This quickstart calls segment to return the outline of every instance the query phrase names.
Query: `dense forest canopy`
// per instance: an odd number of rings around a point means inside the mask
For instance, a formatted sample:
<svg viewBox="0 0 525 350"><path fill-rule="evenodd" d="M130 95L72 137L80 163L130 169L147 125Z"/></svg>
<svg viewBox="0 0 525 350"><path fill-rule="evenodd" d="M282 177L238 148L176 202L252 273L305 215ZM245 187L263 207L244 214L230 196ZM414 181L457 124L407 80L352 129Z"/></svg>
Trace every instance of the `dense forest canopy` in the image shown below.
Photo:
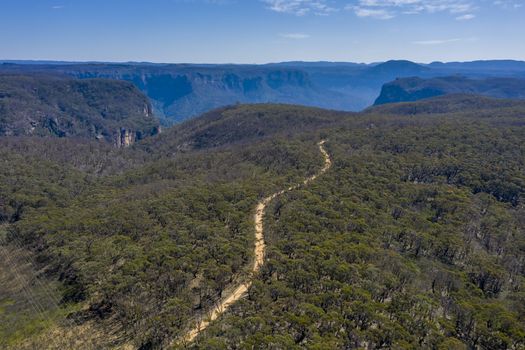
<svg viewBox="0 0 525 350"><path fill-rule="evenodd" d="M90 79L80 80L48 74L18 74L0 73L0 136L37 136L85 138L109 142L119 146L124 146L132 143L137 139L141 139L159 132L159 122L152 112L152 107L146 96L141 93L134 85L128 82L104 79Z"/></svg>
<svg viewBox="0 0 525 350"><path fill-rule="evenodd" d="M323 138L334 163L332 169L308 186L282 195L271 203L265 221L268 258L245 298L232 307L187 347L211 349L312 349L343 348L520 349L525 347L525 105L515 102L474 97L454 96L435 100L380 107L361 113L346 113L286 105L239 105L214 111L121 150L89 139L21 137L0 137L0 189L1 247L13 266L29 259L32 269L20 269L20 275L39 282L55 302L35 307L22 303L16 285L0 295L0 346L9 349L30 348L43 344L51 348L71 347L79 339L90 348L162 348L184 334L198 315L205 313L235 283L251 277L248 270L253 257L253 215L258 199L299 182L318 171L324 164L316 143ZM465 106L478 105L476 111Z"/></svg>

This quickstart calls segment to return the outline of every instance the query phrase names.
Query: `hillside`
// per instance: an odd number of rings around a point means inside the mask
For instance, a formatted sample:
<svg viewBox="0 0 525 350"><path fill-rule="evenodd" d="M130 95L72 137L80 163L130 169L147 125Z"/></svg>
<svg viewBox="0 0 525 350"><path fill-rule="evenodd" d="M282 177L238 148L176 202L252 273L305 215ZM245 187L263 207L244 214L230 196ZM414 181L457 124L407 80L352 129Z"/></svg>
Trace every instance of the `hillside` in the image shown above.
<svg viewBox="0 0 525 350"><path fill-rule="evenodd" d="M451 77L441 77L429 79L422 79L417 77L398 79L383 86L380 95L375 101L375 105L379 105L389 103L415 101L427 98L449 94L475 94L498 98L521 99L525 99L525 79L501 78L473 79L457 76Z"/></svg>
<svg viewBox="0 0 525 350"><path fill-rule="evenodd" d="M518 349L525 346L524 294L525 282L524 162L525 106L514 101L455 96L411 103L413 112L386 108L404 105L379 106L364 113L344 113L290 105L238 105L213 111L121 150L100 142L70 138L0 137L0 219L0 237L11 268L19 266L20 278L34 281L32 288L22 288L23 283L0 283L0 335L2 349L71 348L81 340L87 349L120 348L160 349L180 338L240 282L252 281L246 296L234 304L190 344L177 343L179 348L353 348ZM254 257L256 205L275 192L281 194L268 203L262 224L265 230L266 258L258 274L250 275ZM308 186L280 192L319 173L326 165L317 143L322 139L332 162L329 169ZM35 297L48 290L41 307L32 307L16 289Z"/></svg>
<svg viewBox="0 0 525 350"><path fill-rule="evenodd" d="M100 79L75 80L67 78L44 75L18 75L0 74L0 136L18 136L31 135L61 137L78 137L102 140L121 146L129 145L138 139L157 133L159 129L158 120L153 116L151 106L146 97L130 83Z"/></svg>
<svg viewBox="0 0 525 350"><path fill-rule="evenodd" d="M194 117L214 109L238 103L286 103L349 111L359 111L373 104L380 93L383 85L397 78L413 77L428 78L458 75L479 79L490 77L500 77L525 78L525 64L519 61L485 61L421 64L403 60L398 60L371 64L360 64L341 62L287 62L262 65L166 64L140 63L97 63L33 62L13 61L0 64L0 72L8 72L21 74L32 72L66 75L77 78L106 78L124 80L131 82L149 97L155 113L167 125Z"/></svg>
<svg viewBox="0 0 525 350"><path fill-rule="evenodd" d="M471 94L449 94L439 96L426 98L418 101L390 103L373 106L368 108L363 112L369 114L402 115L430 115L459 113L463 115L474 115L478 112L478 118L482 118L486 113L493 112L500 114L504 113L509 114L515 113L525 107L525 100L497 99L489 97Z"/></svg>
<svg viewBox="0 0 525 350"><path fill-rule="evenodd" d="M278 137L291 137L300 133L313 130L322 130L338 123L339 119L349 117L352 113L339 112L293 105L276 105L260 104L258 105L240 105L214 110L196 118L170 128L163 134L156 138L152 138L141 143L141 148L157 153L171 154L175 152L183 152L257 142Z"/></svg>

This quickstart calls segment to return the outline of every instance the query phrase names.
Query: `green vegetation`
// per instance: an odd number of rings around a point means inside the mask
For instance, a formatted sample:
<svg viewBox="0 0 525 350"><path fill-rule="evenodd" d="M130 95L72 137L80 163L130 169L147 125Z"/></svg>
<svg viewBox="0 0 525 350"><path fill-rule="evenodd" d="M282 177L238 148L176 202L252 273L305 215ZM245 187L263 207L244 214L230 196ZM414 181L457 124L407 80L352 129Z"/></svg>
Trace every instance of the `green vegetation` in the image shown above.
<svg viewBox="0 0 525 350"><path fill-rule="evenodd" d="M54 298L59 297L58 284L47 281L35 280L29 253L20 247L12 245L9 250L4 246L6 233L4 227L0 227L0 266L0 282L1 286L0 305L0 348L7 348L24 342L29 337L40 335L43 331L55 322L59 322L66 314L68 310L59 308Z"/></svg>
<svg viewBox="0 0 525 350"><path fill-rule="evenodd" d="M59 143L73 146L71 140L33 139L12 139L4 142L5 157L2 177L3 219L11 222L9 238L25 245L38 255L37 259L47 277L57 278L62 284L62 304L79 303L87 306L73 317L84 319L100 318L109 322L117 321L136 345L160 344L179 333L195 313L210 306L234 278L242 278L252 256L251 212L258 198L269 191L297 182L323 163L317 154L315 142L285 139L277 136L258 143L230 149L202 150L167 156L151 152L149 156L152 160L144 164L144 152L139 144L135 149L124 150L99 148L98 144L81 142L65 155L57 154L59 147L41 157L35 150L39 144ZM103 157L100 163L109 162L114 155L116 161L128 164L128 170L123 171L118 167L105 167L106 173L100 176L98 168L91 167L91 148L96 148ZM79 159L86 159L86 165L79 163Z"/></svg>
<svg viewBox="0 0 525 350"><path fill-rule="evenodd" d="M94 79L78 80L62 77L43 75L0 74L0 136L14 136L27 135L65 137L69 136L103 140L119 145L125 130L133 141L158 132L159 122L152 114L152 109L146 97L130 83L103 79Z"/></svg>
<svg viewBox="0 0 525 350"><path fill-rule="evenodd" d="M380 95L375 101L375 105L379 105L407 101L417 101L423 99L450 94L476 94L498 98L521 99L525 98L525 80L521 78L505 78L497 77L481 79L479 78L469 78L462 76L447 76L427 79L422 79L418 77L400 78L383 85Z"/></svg>
<svg viewBox="0 0 525 350"><path fill-rule="evenodd" d="M497 349L522 348L525 344L525 326L523 258L525 251L523 192L525 188L524 155L525 128L509 125L494 127L493 120L486 121L450 118L427 120L391 119L387 121L372 116L366 119L375 127L355 128L363 119L354 121L342 130L331 133L328 146L335 160L334 168L306 190L294 192L275 201L266 223L269 247L268 262L246 301L240 303L220 322L211 326L195 348L219 347L294 348L451 348L453 343L470 348Z"/></svg>
<svg viewBox="0 0 525 350"><path fill-rule="evenodd" d="M285 194L271 203L265 221L268 256L247 297L228 310L189 346L195 348L317 349L348 348L519 349L525 347L525 210L523 203L525 188L525 107L510 103L466 112L455 96L454 108L436 113L427 105L424 113L372 110L364 114L349 114L283 105L238 106L216 111L122 150L94 142L71 139L9 138L0 139L0 217L8 224L8 244L22 244L33 255L42 281L59 282L60 312L72 307L80 311L67 313L80 324L94 320L103 328L119 329L120 336L113 346L131 344L142 349L159 348L184 333L198 313L204 312L236 281L248 278L247 269L252 258L254 206L260 198L304 179L323 165L315 142L324 137L335 165L328 172L307 187ZM52 327L44 324L39 334ZM28 330L25 338L37 337Z"/></svg>

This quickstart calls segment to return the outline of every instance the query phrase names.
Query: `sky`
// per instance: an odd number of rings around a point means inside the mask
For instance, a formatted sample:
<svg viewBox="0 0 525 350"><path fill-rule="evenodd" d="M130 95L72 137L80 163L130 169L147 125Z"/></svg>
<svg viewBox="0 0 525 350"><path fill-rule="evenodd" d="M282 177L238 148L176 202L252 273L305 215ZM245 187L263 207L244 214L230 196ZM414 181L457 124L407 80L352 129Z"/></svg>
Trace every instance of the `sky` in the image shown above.
<svg viewBox="0 0 525 350"><path fill-rule="evenodd" d="M418 62L447 61L466 61L482 59L510 59L525 60L525 0L0 0L0 59L17 59L119 62L140 61L174 63L261 63L291 61L322 61L377 62L392 59L406 59Z"/></svg>

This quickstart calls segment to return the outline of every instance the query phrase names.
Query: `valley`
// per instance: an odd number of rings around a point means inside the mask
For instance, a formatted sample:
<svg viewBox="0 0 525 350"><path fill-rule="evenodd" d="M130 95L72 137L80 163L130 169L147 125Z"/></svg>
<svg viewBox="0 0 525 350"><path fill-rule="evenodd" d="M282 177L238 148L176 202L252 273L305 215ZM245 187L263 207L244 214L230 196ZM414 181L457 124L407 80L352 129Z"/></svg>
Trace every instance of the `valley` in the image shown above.
<svg viewBox="0 0 525 350"><path fill-rule="evenodd" d="M24 342L11 338L8 349L25 349L58 333L65 345L72 328L59 317L75 318L92 338L82 342L95 348L195 348L236 348L269 343L281 348L352 347L448 347L519 348L523 343L523 246L524 140L524 102L453 94L415 102L377 106L358 114L287 105L240 105L216 110L121 149L89 138L17 136L1 138L0 217L8 222L5 249L10 250L15 243L34 256L35 279L57 286L57 328L40 320L36 313L27 320L39 326L22 329ZM186 338L186 343L171 343Z"/></svg>
<svg viewBox="0 0 525 350"><path fill-rule="evenodd" d="M285 62L260 65L206 64L103 63L63 63L49 64L36 62L8 61L0 65L0 74L40 74L81 79L91 79L98 78L129 81L148 97L156 116L167 126L198 116L213 109L241 103L278 103L295 104L346 111L360 111L373 104L380 94L382 87L398 78L419 78L428 79L454 76L477 80L496 78L514 79L518 85L525 80L525 63L520 61L504 60L421 64L405 60L391 60L384 62L365 64L338 62ZM501 91L490 97L515 98L512 94L505 93ZM477 92L471 89L456 88L456 92ZM495 82L496 90L500 83ZM432 94L425 97L436 96Z"/></svg>
<svg viewBox="0 0 525 350"><path fill-rule="evenodd" d="M88 1L2 0L0 4L0 159L0 350L525 350L525 47L524 0L149 0L92 0Z"/></svg>

